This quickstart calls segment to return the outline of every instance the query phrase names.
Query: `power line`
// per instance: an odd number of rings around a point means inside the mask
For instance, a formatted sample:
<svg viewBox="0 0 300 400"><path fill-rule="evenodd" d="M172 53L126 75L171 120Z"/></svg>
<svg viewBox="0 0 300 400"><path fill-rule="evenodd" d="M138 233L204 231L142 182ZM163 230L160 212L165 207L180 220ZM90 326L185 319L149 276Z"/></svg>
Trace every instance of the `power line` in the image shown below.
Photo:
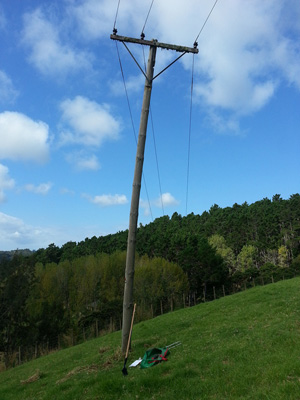
<svg viewBox="0 0 300 400"><path fill-rule="evenodd" d="M143 38L145 37L144 32L145 27L148 20L149 15L151 11L154 1L155 0L152 0L147 16L145 22L141 33L141 37Z"/></svg>
<svg viewBox="0 0 300 400"><path fill-rule="evenodd" d="M115 17L113 29L113 33L114 32L118 31L116 29L116 24L119 8L120 4L120 0L118 0L118 3Z"/></svg>
<svg viewBox="0 0 300 400"><path fill-rule="evenodd" d="M129 99L128 93L126 85L125 78L124 74L121 60L118 45L117 41L116 43L116 48L119 62L122 78L127 101L129 112L132 126L135 138L136 143L137 141L136 131L135 128L132 113L130 104Z"/></svg>
<svg viewBox="0 0 300 400"><path fill-rule="evenodd" d="M192 116L193 95L193 91L194 71L194 55L193 53L192 72L191 87L190 106L189 125L189 129L188 148L188 153L187 172L187 177L186 196L186 214L187 216L188 197L189 183L189 179L190 159L190 154L191 136Z"/></svg>
<svg viewBox="0 0 300 400"><path fill-rule="evenodd" d="M193 94L194 78L194 53L193 55L192 71L191 90L190 106L189 127L188 150L187 174L186 195L186 214L187 216L188 201L189 181L190 160L191 135L192 117ZM201 28L195 40L194 44L197 48L197 41L205 26L217 3L218 1L219 0L215 0L215 2Z"/></svg>
<svg viewBox="0 0 300 400"><path fill-rule="evenodd" d="M161 203L163 215L164 217L164 208L162 192L161 186L160 173L158 160L157 151L156 140L154 128L153 117L151 107L151 105L149 110L150 112L150 117L152 130L154 147L156 162L157 171L158 179L160 194ZM146 72L146 63L144 49L143 47L143 52L144 66Z"/></svg>
<svg viewBox="0 0 300 400"><path fill-rule="evenodd" d="M128 106L131 122L135 139L136 145L137 143L137 139L136 130L134 124L131 108L129 98L126 84L125 77L122 65L121 59L117 42L116 41L116 46L119 63L125 92ZM142 175L145 188L149 209L152 221L153 221L153 216L147 188L146 181L144 174L144 172Z"/></svg>
<svg viewBox="0 0 300 400"><path fill-rule="evenodd" d="M219 0L216 0L213 6L206 19L199 32L195 40L196 43L205 26L208 20L216 5L218 1Z"/></svg>
<svg viewBox="0 0 300 400"><path fill-rule="evenodd" d="M161 203L163 215L164 217L164 208L162 192L161 185L160 174L158 161L157 150L156 141L155 137L153 120L151 106L150 109L150 116L152 128L153 138L155 153L156 162L158 178L160 194Z"/></svg>

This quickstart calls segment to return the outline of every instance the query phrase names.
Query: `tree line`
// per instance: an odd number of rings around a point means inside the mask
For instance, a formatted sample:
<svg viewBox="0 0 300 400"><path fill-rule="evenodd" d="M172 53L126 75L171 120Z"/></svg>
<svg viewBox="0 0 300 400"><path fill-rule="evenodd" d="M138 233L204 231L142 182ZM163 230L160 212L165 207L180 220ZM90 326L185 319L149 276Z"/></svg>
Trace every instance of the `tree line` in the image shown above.
<svg viewBox="0 0 300 400"><path fill-rule="evenodd" d="M135 301L139 304L137 319L142 320L190 304L208 299L213 289L231 292L259 277L267 281L291 277L300 274L300 195L295 194L285 201L278 195L250 204L234 205L223 209L215 205L201 215L190 214L184 218L176 212L170 217L164 216L145 226L140 225L137 235L137 249L135 279ZM121 326L121 321L127 239L127 230L115 234L97 238L86 239L80 243L69 242L60 247L54 244L31 253L19 251L13 253L11 257L2 257L0 263L0 351L6 356L7 362L18 346L39 343L64 335L71 337L73 344L86 327L93 324L101 331L112 325L118 330Z"/></svg>

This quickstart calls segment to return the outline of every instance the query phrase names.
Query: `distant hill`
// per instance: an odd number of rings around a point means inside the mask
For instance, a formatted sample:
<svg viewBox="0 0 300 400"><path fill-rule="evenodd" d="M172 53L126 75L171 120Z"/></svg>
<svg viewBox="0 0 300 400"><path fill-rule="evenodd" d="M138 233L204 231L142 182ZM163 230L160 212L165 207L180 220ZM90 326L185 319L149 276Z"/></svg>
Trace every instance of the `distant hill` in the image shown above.
<svg viewBox="0 0 300 400"><path fill-rule="evenodd" d="M256 248L259 256L258 264L262 265L273 258L272 252L277 251L282 246L286 246L290 259L296 258L300 251L300 194L292 194L288 200L283 200L279 194L274 195L271 199L265 198L249 205L246 201L243 205L235 204L231 207L221 208L216 204L212 205L209 211L204 211L200 216L193 213L186 216L182 216L176 212L171 217L165 215L144 226L140 224L137 233L136 252L141 255L146 254L151 257L156 256L181 264L181 252L191 246L191 242L200 238L208 239L217 234L225 239L226 246L230 247L236 257L245 245L251 245ZM45 249L38 249L35 254L37 260L43 263L52 262L57 263L62 260L72 260L82 256L100 253L104 252L110 254L117 250L126 251L128 230L104 236L88 238L78 243L70 241L59 248L52 243Z"/></svg>
<svg viewBox="0 0 300 400"><path fill-rule="evenodd" d="M0 262L3 260L10 260L12 259L14 255L21 255L26 257L32 255L34 252L28 249L16 249L18 250L4 251L0 251Z"/></svg>

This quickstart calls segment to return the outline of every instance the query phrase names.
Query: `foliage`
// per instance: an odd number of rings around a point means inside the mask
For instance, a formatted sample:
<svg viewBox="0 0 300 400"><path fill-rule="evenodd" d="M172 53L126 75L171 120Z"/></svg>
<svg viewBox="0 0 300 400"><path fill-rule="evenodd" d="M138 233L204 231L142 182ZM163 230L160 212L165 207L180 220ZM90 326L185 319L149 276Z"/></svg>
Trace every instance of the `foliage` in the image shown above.
<svg viewBox="0 0 300 400"><path fill-rule="evenodd" d="M145 226L140 225L137 234L135 289L135 300L142 303L137 319L145 319L182 306L185 299L203 301L216 289L229 292L254 284L257 278L264 282L300 275L300 195L296 194L284 201L279 194L270 200L266 198L249 205L245 203L222 209L215 204L201 215L188 214L185 218L175 212L172 217L164 216ZM8 356L19 345L29 341L38 343L54 337L53 346L57 345L59 335L64 334L76 339L89 324L95 324L97 330L104 330L113 325L120 328L121 321L127 236L128 231L97 238L93 237L78 243L69 242L60 247L52 243L45 249L40 249L32 253L16 251L12 259L5 257L0 262L0 316L0 347Z"/></svg>
<svg viewBox="0 0 300 400"><path fill-rule="evenodd" d="M189 287L187 277L179 266L164 259L160 258L149 259L149 256L144 256L139 259L136 267L135 278L134 282L135 286L134 291L136 300L138 304L149 305L156 310L160 309L160 312L163 313L162 304L169 300L172 310L175 302L182 304L182 296L188 293Z"/></svg>
<svg viewBox="0 0 300 400"><path fill-rule="evenodd" d="M30 325L25 310L26 302L28 298L34 281L33 268L29 261L26 262L20 255L15 255L11 261L12 273L0 284L0 352L3 352L5 357L5 362L8 363L11 353L22 343L27 343L30 339Z"/></svg>
<svg viewBox="0 0 300 400"><path fill-rule="evenodd" d="M1 311L0 336L0 350L6 354L6 364L9 365L10 356L17 350L19 345L46 343L48 348L56 348L59 343L59 336L63 334L72 336L72 340L76 342L78 336L85 332L85 328L94 323L99 331L107 329L113 325L120 327L121 322L126 256L126 251L116 251L110 255L102 253L96 255L82 256L71 261L65 260L58 263L51 262L44 264L38 261L35 265L23 263L25 259L13 259L16 264L13 271L0 288ZM140 319L147 318L150 310L153 306L154 296L156 302L165 301L169 302L171 310L182 298L182 294L188 292L188 285L187 278L180 267L161 258L150 259L145 256L141 259L137 255L136 301L144 302L144 312L139 315ZM153 298L150 303L145 296L146 292L145 285L153 294ZM148 277L147 282L143 282L146 275Z"/></svg>

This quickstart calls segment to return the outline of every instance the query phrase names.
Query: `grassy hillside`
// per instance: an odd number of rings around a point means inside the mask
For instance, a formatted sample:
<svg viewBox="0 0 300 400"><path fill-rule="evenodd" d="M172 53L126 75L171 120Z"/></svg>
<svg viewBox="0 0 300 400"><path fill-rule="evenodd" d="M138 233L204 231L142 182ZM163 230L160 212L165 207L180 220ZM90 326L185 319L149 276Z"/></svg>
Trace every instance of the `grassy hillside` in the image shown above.
<svg viewBox="0 0 300 400"><path fill-rule="evenodd" d="M209 303L171 313L134 326L132 342L132 350L127 365L144 354L145 349L152 346L163 346L180 340L183 344L172 351L167 362L146 370L128 368L129 376L122 376L123 360L120 351L121 333L117 332L72 348L61 351L0 374L0 400L47 400L158 399L202 399L275 399L300 399L300 277L291 280L256 288ZM34 382L28 383L29 377Z"/></svg>

